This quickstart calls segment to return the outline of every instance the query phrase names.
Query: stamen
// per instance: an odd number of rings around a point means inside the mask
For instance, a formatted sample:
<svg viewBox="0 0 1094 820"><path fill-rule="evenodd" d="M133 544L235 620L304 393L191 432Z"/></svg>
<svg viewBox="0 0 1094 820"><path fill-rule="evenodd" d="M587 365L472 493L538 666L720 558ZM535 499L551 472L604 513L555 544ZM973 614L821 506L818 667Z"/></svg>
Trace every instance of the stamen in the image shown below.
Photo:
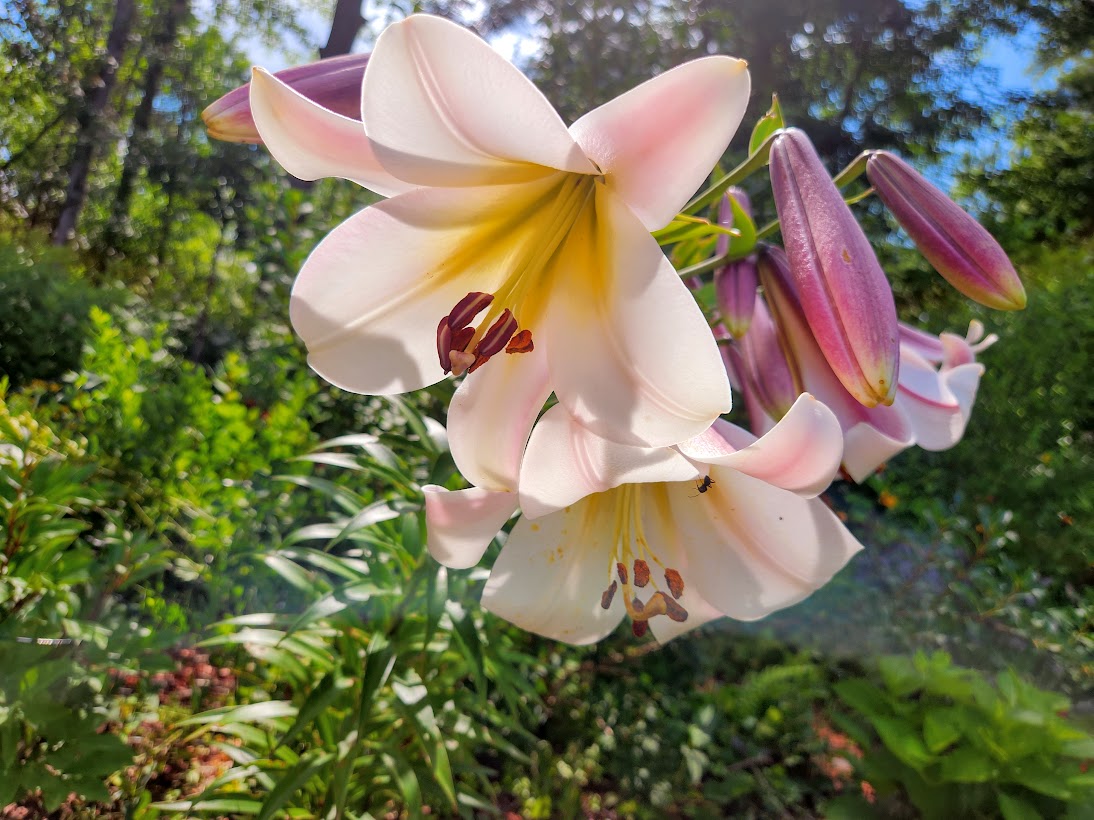
<svg viewBox="0 0 1094 820"><path fill-rule="evenodd" d="M465 327L455 332L453 336L453 340L451 350L465 351L468 345L471 341L476 330L472 327Z"/></svg>
<svg viewBox="0 0 1094 820"><path fill-rule="evenodd" d="M472 365L468 368L467 372L472 373L480 367L487 362L490 357L486 356L478 355L475 359Z"/></svg>
<svg viewBox="0 0 1094 820"><path fill-rule="evenodd" d="M458 302L447 317L449 325L453 330L459 330L466 326L483 310L491 304L494 298L493 294L478 292L470 292Z"/></svg>
<svg viewBox="0 0 1094 820"><path fill-rule="evenodd" d="M677 570L670 568L666 568L664 574L666 583L672 595L675 599L679 599L682 595L684 590L684 583L681 575Z"/></svg>
<svg viewBox="0 0 1094 820"><path fill-rule="evenodd" d="M632 629L632 634L637 638L641 638L645 636L648 631L649 627L648 621L641 620L643 621L632 621L631 625Z"/></svg>
<svg viewBox="0 0 1094 820"><path fill-rule="evenodd" d="M676 622L685 622L688 618L688 613L686 609L674 600L666 596L662 593L658 593L664 602L667 616L672 620Z"/></svg>
<svg viewBox="0 0 1094 820"><path fill-rule="evenodd" d="M635 586L642 588L648 584L650 579L650 570L648 565L643 559L636 559L634 563Z"/></svg>
<svg viewBox="0 0 1094 820"><path fill-rule="evenodd" d="M440 322L437 331L437 350L440 364L444 372L447 373L451 371L452 367L451 359L450 355L452 350L452 329L448 322L448 317L443 317Z"/></svg>
<svg viewBox="0 0 1094 820"><path fill-rule="evenodd" d="M503 350L511 337L516 333L518 326L517 321L507 307L496 321L492 324L476 347L474 352L478 356L488 358Z"/></svg>
<svg viewBox="0 0 1094 820"><path fill-rule="evenodd" d="M477 358L472 354L467 353L461 350L453 350L450 355L451 365L451 371L454 376L460 376L474 364Z"/></svg>
<svg viewBox="0 0 1094 820"><path fill-rule="evenodd" d="M526 328L518 332L509 342L504 351L509 354L531 352L534 348L531 331Z"/></svg>
<svg viewBox="0 0 1094 820"><path fill-rule="evenodd" d="M609 586L602 594L601 603L601 607L607 611L610 607L617 589L617 583L613 580Z"/></svg>
<svg viewBox="0 0 1094 820"><path fill-rule="evenodd" d="M621 584L625 586L629 584L628 577L628 572L626 567L622 562L617 562L616 567L617 573Z"/></svg>

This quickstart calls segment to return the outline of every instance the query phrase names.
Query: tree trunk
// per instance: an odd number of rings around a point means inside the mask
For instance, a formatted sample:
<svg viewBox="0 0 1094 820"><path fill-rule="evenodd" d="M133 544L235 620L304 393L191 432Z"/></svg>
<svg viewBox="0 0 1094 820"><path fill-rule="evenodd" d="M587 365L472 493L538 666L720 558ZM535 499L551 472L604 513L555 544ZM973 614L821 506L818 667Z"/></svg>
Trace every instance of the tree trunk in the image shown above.
<svg viewBox="0 0 1094 820"><path fill-rule="evenodd" d="M136 14L136 0L116 0L114 19L108 38L105 62L100 72L85 89L85 105L77 121L77 140L71 163L65 201L52 233L52 244L61 246L74 235L77 221L86 201L89 172L101 136L103 115L117 78L117 72L125 53Z"/></svg>
<svg viewBox="0 0 1094 820"><path fill-rule="evenodd" d="M361 12L362 0L338 0L334 11L331 28L327 43L324 47L320 48L320 58L325 58L342 55L349 54L360 28L364 25L365 20Z"/></svg>
<svg viewBox="0 0 1094 820"><path fill-rule="evenodd" d="M179 24L189 12L189 0L173 0L164 13L162 25L154 37L149 55L141 99L133 117L127 151L113 202L104 244L106 253L111 252L121 232L123 222L128 215L129 204L144 155L144 142L151 123L153 107L170 53L175 43Z"/></svg>

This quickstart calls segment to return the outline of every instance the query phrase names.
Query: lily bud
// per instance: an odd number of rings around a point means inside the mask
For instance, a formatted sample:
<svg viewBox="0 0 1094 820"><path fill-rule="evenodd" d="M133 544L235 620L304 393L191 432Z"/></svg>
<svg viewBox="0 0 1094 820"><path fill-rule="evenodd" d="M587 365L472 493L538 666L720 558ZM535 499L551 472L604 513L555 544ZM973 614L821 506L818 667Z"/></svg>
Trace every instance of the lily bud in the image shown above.
<svg viewBox="0 0 1094 820"><path fill-rule="evenodd" d="M748 331L753 314L753 307L756 301L757 276L755 255L751 255L744 259L732 262L716 271L714 277L715 295L723 323L734 338L741 339ZM751 207L748 195L741 189L732 186L725 194L719 209L719 225L728 228L733 226L733 212L729 202L731 196L743 210L751 215ZM716 255L721 256L729 251L729 236L721 235L717 238Z"/></svg>
<svg viewBox="0 0 1094 820"><path fill-rule="evenodd" d="M892 403L895 395L899 358L897 319L892 290L867 239L804 132L790 128L779 135L772 144L770 161L771 179L785 247L796 288L809 326L830 366L847 390L865 407Z"/></svg>
<svg viewBox="0 0 1094 820"><path fill-rule="evenodd" d="M339 114L357 120L361 120L361 88L365 69L369 58L368 53L338 56L283 70L273 75L302 95ZM252 116L249 98L250 82L223 96L202 111L202 118L211 137L228 142L262 144L261 139Z"/></svg>
<svg viewBox="0 0 1094 820"><path fill-rule="evenodd" d="M746 389L750 391L767 416L776 421L781 420L793 405L801 391L798 386L800 378L796 379L786 355L780 343L778 330L763 300L755 298L749 331L735 344L730 347L735 368Z"/></svg>
<svg viewBox="0 0 1094 820"><path fill-rule="evenodd" d="M878 195L932 266L959 292L988 307L1003 310L1023 309L1027 303L1024 287L1005 252L985 228L898 156L885 151L872 152L867 164L867 177Z"/></svg>

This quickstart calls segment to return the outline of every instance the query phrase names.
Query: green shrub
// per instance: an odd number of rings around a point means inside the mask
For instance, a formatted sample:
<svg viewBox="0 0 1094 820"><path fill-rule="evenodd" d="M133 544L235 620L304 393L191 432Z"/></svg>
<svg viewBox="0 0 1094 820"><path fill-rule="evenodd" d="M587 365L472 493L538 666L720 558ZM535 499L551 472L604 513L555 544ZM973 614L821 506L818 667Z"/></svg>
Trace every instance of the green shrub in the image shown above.
<svg viewBox="0 0 1094 820"><path fill-rule="evenodd" d="M37 244L32 241L19 242L0 236L0 376L6 375L14 388L33 380L55 381L78 366L84 342L89 330L88 314L92 306L106 302L105 295L72 275L73 257L69 251Z"/></svg>
<svg viewBox="0 0 1094 820"><path fill-rule="evenodd" d="M880 659L881 685L862 678L837 683L836 692L854 714L840 723L865 750L860 774L872 784L881 800L894 795L910 800L926 820L956 817L1015 820L1044 817L1080 817L1094 808L1094 774L1086 771L1083 762L1094 758L1094 739L1064 719L1070 703L1062 696L1035 688L1010 671L999 674L994 686L977 671L952 666L949 655L942 652L914 657L892 656ZM837 803L841 813L828 816L873 816L872 809L856 799L846 798Z"/></svg>

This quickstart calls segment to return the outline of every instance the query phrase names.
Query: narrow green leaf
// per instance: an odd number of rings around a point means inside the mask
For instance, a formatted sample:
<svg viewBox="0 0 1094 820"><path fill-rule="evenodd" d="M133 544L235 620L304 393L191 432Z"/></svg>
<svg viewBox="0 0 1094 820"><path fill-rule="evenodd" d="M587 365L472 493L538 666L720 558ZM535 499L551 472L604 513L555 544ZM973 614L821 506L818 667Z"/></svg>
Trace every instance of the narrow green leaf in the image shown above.
<svg viewBox="0 0 1094 820"><path fill-rule="evenodd" d="M755 154L769 137L776 131L785 127L785 123L777 95L773 93L771 107L757 123L752 132L749 143L749 155Z"/></svg>
<svg viewBox="0 0 1094 820"><path fill-rule="evenodd" d="M313 775L326 766L333 758L333 754L317 749L312 749L303 755L298 764L285 772L267 796L258 815L259 820L268 820L303 786L311 779Z"/></svg>

